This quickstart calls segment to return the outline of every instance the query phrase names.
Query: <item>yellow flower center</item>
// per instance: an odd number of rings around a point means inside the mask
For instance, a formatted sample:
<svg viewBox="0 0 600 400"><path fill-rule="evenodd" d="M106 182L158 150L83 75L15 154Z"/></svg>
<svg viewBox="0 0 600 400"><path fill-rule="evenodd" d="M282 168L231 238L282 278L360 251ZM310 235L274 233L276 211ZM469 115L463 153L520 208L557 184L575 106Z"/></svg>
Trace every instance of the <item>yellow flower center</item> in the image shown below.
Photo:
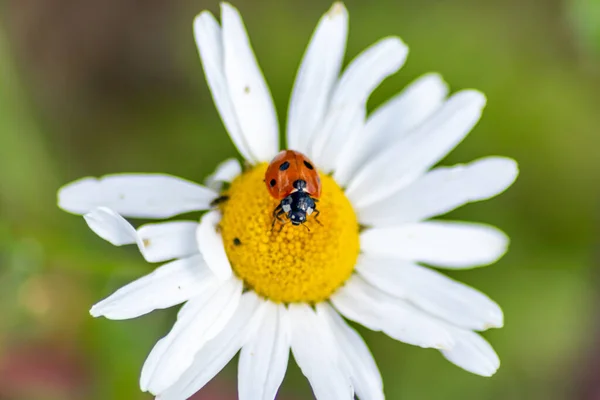
<svg viewBox="0 0 600 400"><path fill-rule="evenodd" d="M271 197L264 182L264 175L268 164L260 164L245 172L234 180L225 194L230 198L221 205L222 217L220 227L226 251L234 271L245 283L248 288L273 301L288 303L295 302L316 303L326 299L349 278L354 268L359 252L359 226L353 208L341 189L331 177L322 174L322 194L317 204L319 224L315 219L315 213L309 216L304 226L294 226L289 222L283 225L277 220L273 226L273 211L280 202Z"/></svg>

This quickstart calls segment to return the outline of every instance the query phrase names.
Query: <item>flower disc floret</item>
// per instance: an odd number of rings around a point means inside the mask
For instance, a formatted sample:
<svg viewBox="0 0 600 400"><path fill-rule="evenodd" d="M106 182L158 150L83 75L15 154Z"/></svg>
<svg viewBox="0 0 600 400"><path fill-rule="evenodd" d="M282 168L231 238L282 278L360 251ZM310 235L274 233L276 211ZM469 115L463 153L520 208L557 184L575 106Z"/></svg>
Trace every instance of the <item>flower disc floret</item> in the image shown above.
<svg viewBox="0 0 600 400"><path fill-rule="evenodd" d="M222 216L220 227L226 251L234 271L244 282L248 288L275 302L291 303L295 302L316 303L326 299L349 278L353 271L359 252L359 225L352 206L342 190L331 177L322 174L322 195L317 204L320 213L317 222L313 213L304 226L293 226L290 222L282 226L277 220L273 226L273 211L280 202L271 197L265 187L263 178L268 164L260 164L247 171L234 180L225 194L230 198L222 204Z"/></svg>

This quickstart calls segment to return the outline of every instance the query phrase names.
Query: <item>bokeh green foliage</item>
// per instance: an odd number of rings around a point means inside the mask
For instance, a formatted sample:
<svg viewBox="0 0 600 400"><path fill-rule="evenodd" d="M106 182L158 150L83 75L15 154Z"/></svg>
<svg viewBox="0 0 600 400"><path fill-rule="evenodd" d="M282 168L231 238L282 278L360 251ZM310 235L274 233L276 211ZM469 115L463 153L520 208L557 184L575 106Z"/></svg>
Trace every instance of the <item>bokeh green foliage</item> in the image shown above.
<svg viewBox="0 0 600 400"><path fill-rule="evenodd" d="M511 156L519 161L521 175L512 189L493 201L470 205L444 218L489 222L508 232L512 240L510 251L498 264L487 268L449 273L455 278L479 288L504 306L506 328L485 333L502 358L502 368L490 379L470 375L445 361L436 351L413 348L360 328L380 365L388 399L571 399L582 371L581 362L592 339L598 286L593 248L599 219L600 166L598 162L600 89L595 52L600 48L598 1L574 0L570 3L522 1L348 1L351 23L347 60L384 35L399 35L411 48L407 65L378 89L368 103L371 110L424 72L439 71L455 90L472 87L484 91L489 101L482 120L469 137L441 164L454 164L493 154ZM88 314L89 305L152 268L132 249L114 248L89 232L81 218L62 213L56 208L55 193L60 185L81 176L130 171L166 172L200 182L221 159L237 155L220 122L203 79L191 33L191 19L204 5L186 3L172 27L172 46L187 85L153 95L150 90L134 92L124 99L110 96L96 109L79 109L74 98L61 101L73 104L74 113L44 114L43 103L33 101L38 90L11 60L11 48L5 39L0 40L0 307L0 355L31 343L57 343L75 356L88 377L82 389L89 399L149 399L138 391L137 380L144 357L173 321L175 310L163 311L131 321L117 322L91 319ZM288 97L299 60L318 17L330 6L324 2L252 2L248 0L235 4L240 8L284 126ZM296 367L291 369L282 391L282 398L308 398L309 388ZM235 366L231 364L219 378L235 394ZM217 3L205 5L217 12ZM50 399L48 392L35 398Z"/></svg>

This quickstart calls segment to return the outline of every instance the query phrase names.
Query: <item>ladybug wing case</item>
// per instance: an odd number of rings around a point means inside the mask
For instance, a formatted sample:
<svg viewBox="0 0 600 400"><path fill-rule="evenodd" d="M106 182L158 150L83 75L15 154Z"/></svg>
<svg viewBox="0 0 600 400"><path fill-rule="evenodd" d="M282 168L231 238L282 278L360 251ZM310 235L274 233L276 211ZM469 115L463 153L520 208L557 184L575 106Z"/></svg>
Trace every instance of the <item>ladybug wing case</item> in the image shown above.
<svg viewBox="0 0 600 400"><path fill-rule="evenodd" d="M318 171L315 168L311 161L304 155L299 153L299 156L297 160L298 165L299 179L303 179L306 183L306 191L311 197L319 199L321 195L321 183Z"/></svg>
<svg viewBox="0 0 600 400"><path fill-rule="evenodd" d="M289 155L290 151L286 151L284 150L279 153L271 162L267 168L265 175L265 183L270 194L276 199L281 200L290 194L293 190L293 183L297 174L292 174L290 170L296 168L289 168L292 166L289 159Z"/></svg>

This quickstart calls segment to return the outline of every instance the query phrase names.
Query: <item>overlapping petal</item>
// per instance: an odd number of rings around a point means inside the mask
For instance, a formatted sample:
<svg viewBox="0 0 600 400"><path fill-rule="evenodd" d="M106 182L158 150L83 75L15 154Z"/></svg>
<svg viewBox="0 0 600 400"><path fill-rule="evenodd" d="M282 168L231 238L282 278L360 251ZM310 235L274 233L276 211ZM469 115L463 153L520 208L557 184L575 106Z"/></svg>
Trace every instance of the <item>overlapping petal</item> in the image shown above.
<svg viewBox="0 0 600 400"><path fill-rule="evenodd" d="M378 368L373 357L365 343L358 333L348 325L328 303L320 303L317 307L317 315L325 320L331 330L341 353L344 358L350 370L352 383L358 397L362 400L384 400L383 383Z"/></svg>
<svg viewBox="0 0 600 400"><path fill-rule="evenodd" d="M126 220L111 209L104 207L99 207L84 215L85 220L90 228L98 235L112 244L118 246L130 244L137 244L140 251L146 260L150 262L159 262L177 258L187 257L198 253L199 251L194 235L199 223L192 221L176 221L148 224L142 226L137 230Z"/></svg>
<svg viewBox="0 0 600 400"><path fill-rule="evenodd" d="M307 378L317 399L353 399L354 391L351 381L349 368L343 356L339 351L333 339L331 329L324 320L318 318L315 312L306 304L290 304L289 313L292 329L291 349L295 359L302 372Z"/></svg>
<svg viewBox="0 0 600 400"><path fill-rule="evenodd" d="M217 280L208 268L200 254L168 263L156 269L151 273L128 284L118 290L112 295L93 306L90 312L94 317L103 316L110 319L118 320L135 318L155 310L167 308L179 304L205 292L211 292L213 287L217 284Z"/></svg>
<svg viewBox="0 0 600 400"><path fill-rule="evenodd" d="M345 193L357 208L364 207L388 196L392 193L409 184L438 162L453 149L456 145L460 143L478 121L486 102L485 97L479 92L472 90L464 90L453 95L426 121L414 130L402 140L398 141L380 153L363 167L350 182Z"/></svg>
<svg viewBox="0 0 600 400"><path fill-rule="evenodd" d="M196 235L198 246L206 261L209 267L218 278L224 280L229 279L232 275L232 270L230 262L225 251L222 237L218 231L217 226L221 217L219 211L210 211L203 216L197 230Z"/></svg>
<svg viewBox="0 0 600 400"><path fill-rule="evenodd" d="M467 203L489 199L499 194L508 188L515 180L518 174L518 167L514 160L502 157L487 157L468 164L434 169L418 179L411 184L388 197L366 206L358 208L357 212L362 223L379 227L390 226L396 226L405 223L420 221L446 213Z"/></svg>
<svg viewBox="0 0 600 400"><path fill-rule="evenodd" d="M360 127L358 134L349 137L341 148L334 173L334 177L340 185L346 186L353 176L371 159L398 141L404 139L406 135L425 121L442 105L448 93L448 86L438 74L426 74L408 86L399 94L386 102L375 110L368 118L365 125Z"/></svg>
<svg viewBox="0 0 600 400"><path fill-rule="evenodd" d="M491 376L496 372L500 365L499 357L489 343L477 333L471 331L458 329L452 329L455 344L452 349L441 351L445 358L454 364L472 373L483 376Z"/></svg>
<svg viewBox="0 0 600 400"><path fill-rule="evenodd" d="M308 153L312 139L322 123L327 110L333 89L337 81L345 51L348 26L348 14L344 4L336 1L331 8L320 20L317 26L304 55L296 77L290 101L288 113L287 134L288 148Z"/></svg>
<svg viewBox="0 0 600 400"><path fill-rule="evenodd" d="M211 13L206 11L197 16L194 22L194 33L207 81L217 108L232 140L244 158L253 163L270 160L277 152L279 148L278 124L275 110L269 90L254 55L241 17L236 9L227 3L222 3L222 29Z"/></svg>
<svg viewBox="0 0 600 400"><path fill-rule="evenodd" d="M143 367L140 382L142 390L157 393L162 392L174 384L193 363L195 354L211 339L219 334L237 309L242 290L242 282L237 279L230 279L212 291L207 291L190 300L182 307L177 320L169 334L159 341L152 350Z"/></svg>
<svg viewBox="0 0 600 400"><path fill-rule="evenodd" d="M453 324L468 329L483 330L493 327L501 327L503 323L503 313L499 306L484 294L468 286L453 280L434 270L409 262L380 258L362 257L357 264L357 271L371 284L381 290L393 296L407 300L419 307L425 312L432 314Z"/></svg>
<svg viewBox="0 0 600 400"><path fill-rule="evenodd" d="M216 192L220 192L222 188L224 183L231 183L237 176L241 174L242 170L240 162L236 158L231 158L226 160L218 165L214 172L205 179L205 185Z"/></svg>
<svg viewBox="0 0 600 400"><path fill-rule="evenodd" d="M266 301L264 319L251 339L243 347L240 354L238 370L238 391L240 400L274 400L287 369L291 338L291 328L287 310L283 304L277 305Z"/></svg>
<svg viewBox="0 0 600 400"><path fill-rule="evenodd" d="M162 392L154 392L157 400L178 400L187 399L203 387L227 364L254 333L263 320L265 302L259 299L255 293L250 291L243 294L240 300L239 306L225 327L199 351L195 355L193 364L187 370L172 386Z"/></svg>
<svg viewBox="0 0 600 400"><path fill-rule="evenodd" d="M311 147L308 154L324 172L331 172L335 168L340 151L344 144L354 135L358 134L357 128L363 126L366 110L366 103L373 90L378 87L385 78L399 70L406 59L408 52L408 48L398 37L389 37L381 40L368 48L356 57L346 69L336 85L332 95L327 114L320 129L312 139Z"/></svg>
<svg viewBox="0 0 600 400"><path fill-rule="evenodd" d="M423 312L404 300L390 296L369 284L357 275L353 275L345 285L339 289L331 298L333 304L339 312L349 319L361 324L374 331L380 331L397 340L410 344L426 348L448 349L452 347L454 343L452 336L447 327L443 322Z"/></svg>

